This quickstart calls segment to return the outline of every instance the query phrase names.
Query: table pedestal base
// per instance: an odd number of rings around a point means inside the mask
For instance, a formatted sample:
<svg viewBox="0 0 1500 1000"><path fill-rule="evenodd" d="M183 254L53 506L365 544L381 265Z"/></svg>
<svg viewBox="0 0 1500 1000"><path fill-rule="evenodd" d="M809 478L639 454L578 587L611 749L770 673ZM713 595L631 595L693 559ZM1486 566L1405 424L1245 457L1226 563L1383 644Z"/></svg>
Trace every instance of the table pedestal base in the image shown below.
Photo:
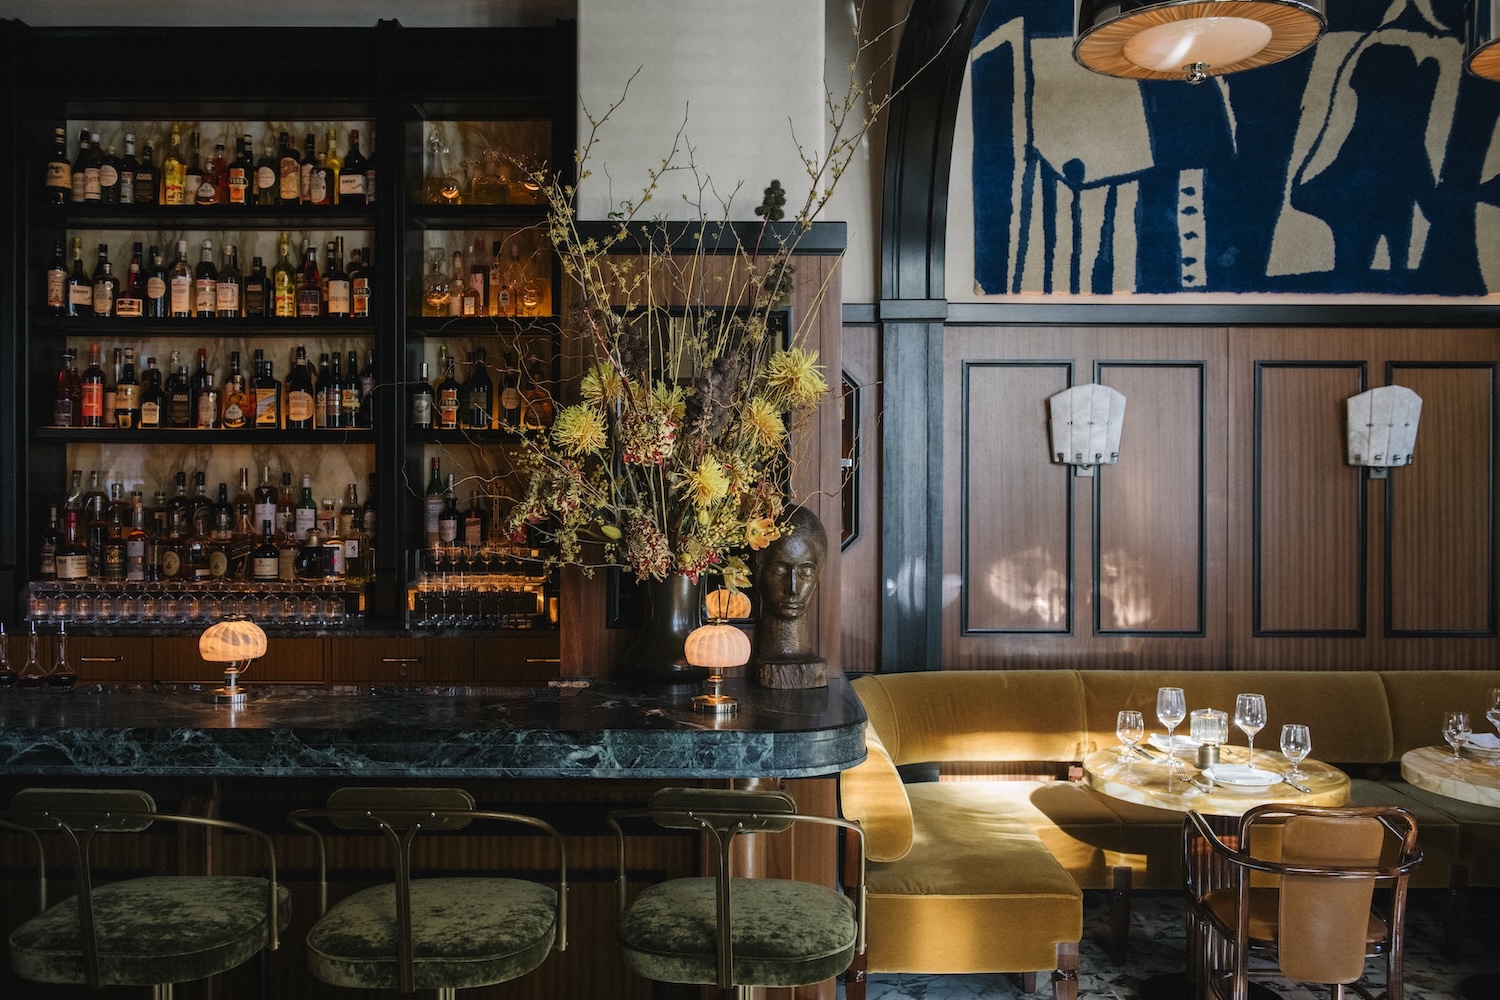
<svg viewBox="0 0 1500 1000"><path fill-rule="evenodd" d="M1179 973L1165 973L1149 977L1141 981L1139 988L1139 1000L1199 1000L1192 997L1186 972ZM1249 986L1249 997L1253 1000L1280 1000L1280 995L1267 987L1252 981ZM1494 998L1471 997L1466 1000L1494 1000Z"/></svg>
<svg viewBox="0 0 1500 1000"><path fill-rule="evenodd" d="M1458 986L1459 993L1467 1000L1500 1000L1500 973L1483 973L1468 977L1461 981Z"/></svg>

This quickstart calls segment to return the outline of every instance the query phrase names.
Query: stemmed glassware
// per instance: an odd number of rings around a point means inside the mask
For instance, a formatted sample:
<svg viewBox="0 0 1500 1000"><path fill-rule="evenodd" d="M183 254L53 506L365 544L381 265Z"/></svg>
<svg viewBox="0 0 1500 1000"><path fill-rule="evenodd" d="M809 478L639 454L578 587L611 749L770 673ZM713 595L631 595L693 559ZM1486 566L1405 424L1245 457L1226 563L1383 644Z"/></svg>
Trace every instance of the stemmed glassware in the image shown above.
<svg viewBox="0 0 1500 1000"><path fill-rule="evenodd" d="M1168 763L1169 767L1184 766L1175 758L1175 740L1172 733L1187 715L1185 696L1183 690L1177 687L1162 687L1158 689L1157 702L1157 715L1160 722L1167 730L1169 750Z"/></svg>
<svg viewBox="0 0 1500 1000"><path fill-rule="evenodd" d="M1264 696L1259 694L1242 693L1237 695L1234 719L1235 725L1247 735L1248 761L1250 766L1254 767L1254 755L1253 742L1255 735L1266 725L1266 709Z"/></svg>
<svg viewBox="0 0 1500 1000"><path fill-rule="evenodd" d="M1300 764L1309 754L1311 750L1310 732L1307 726L1302 724L1285 724L1282 728L1280 738L1280 747L1282 754L1294 765L1287 776L1293 780L1300 780L1305 776L1300 770Z"/></svg>
<svg viewBox="0 0 1500 1000"><path fill-rule="evenodd" d="M1488 696L1488 702L1486 712L1486 718L1495 729L1500 733L1500 687L1489 689Z"/></svg>
<svg viewBox="0 0 1500 1000"><path fill-rule="evenodd" d="M1145 725L1141 711L1123 710L1118 713L1116 733L1123 747L1118 759L1128 764L1134 760L1135 746L1145 736Z"/></svg>
<svg viewBox="0 0 1500 1000"><path fill-rule="evenodd" d="M1451 763L1460 761L1459 750L1460 744L1466 741L1471 732L1469 720L1467 714L1461 711L1450 711L1445 713L1443 723L1443 737L1452 749L1453 756L1445 759Z"/></svg>

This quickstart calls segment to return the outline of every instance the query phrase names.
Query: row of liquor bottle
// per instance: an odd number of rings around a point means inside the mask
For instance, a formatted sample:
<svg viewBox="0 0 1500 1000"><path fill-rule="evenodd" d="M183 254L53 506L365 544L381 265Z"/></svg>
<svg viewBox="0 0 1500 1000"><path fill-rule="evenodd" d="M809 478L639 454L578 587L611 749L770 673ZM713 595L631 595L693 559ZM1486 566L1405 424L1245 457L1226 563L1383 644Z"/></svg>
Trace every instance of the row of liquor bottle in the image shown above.
<svg viewBox="0 0 1500 1000"><path fill-rule="evenodd" d="M484 238L475 238L471 250L455 249L449 254L441 249L429 251L429 268L422 287L422 315L429 317L534 317L552 315L553 303L549 255L539 252L523 258L520 240L492 240L487 248Z"/></svg>
<svg viewBox="0 0 1500 1000"><path fill-rule="evenodd" d="M429 380L431 372L427 361L420 362L419 378L408 390L409 428L416 430L498 429L510 432L541 432L552 426L555 407L550 393L536 378L539 373L517 364L516 355L507 353L497 379L490 376L485 347L467 353L465 382L459 379L459 364L446 345L440 345L438 359L440 377L435 386Z"/></svg>
<svg viewBox="0 0 1500 1000"><path fill-rule="evenodd" d="M372 390L376 380L373 350L367 350L364 369L359 369L357 351L347 352L347 366L341 370L339 351L321 353L315 372L304 345L297 345L286 382L274 377L274 362L264 357L264 349L255 349L250 374L242 371L240 351L230 351L229 372L222 380L209 366L207 348L197 350L197 370L190 376L178 350L171 352L168 372L164 377L153 356L146 358L146 371L137 374L135 349L115 347L111 365L105 368L99 343L90 344L90 363L80 374L73 351L65 350L56 376L52 425L59 427L138 429L166 428L212 430L222 429L303 430L322 428L367 428L373 426Z"/></svg>
<svg viewBox="0 0 1500 1000"><path fill-rule="evenodd" d="M376 160L361 153L359 129L351 129L345 153L340 157L335 129L328 128L324 147L316 149L314 132L306 132L303 150L299 155L292 133L283 130L274 146L267 129L262 154L257 160L250 134L226 136L235 146L234 158L229 158L225 142L214 142L211 154L204 156L199 132L191 131L184 151L180 124L171 125L169 146L160 164L155 163L153 141L146 141L137 160L135 132L125 132L123 159L114 144L101 146L99 131L86 128L79 133L75 156L69 157L66 126L57 126L44 171L44 196L48 204L130 204L146 206L225 205L285 209L291 206L373 205L376 187Z"/></svg>
<svg viewBox="0 0 1500 1000"><path fill-rule="evenodd" d="M438 123L428 136L421 199L426 204L457 205L544 204L548 198L545 158L516 151L507 152L489 146L489 140L485 140L486 149L470 158L455 160Z"/></svg>
<svg viewBox="0 0 1500 1000"><path fill-rule="evenodd" d="M240 469L239 492L231 499L227 482L219 484L217 502L208 498L203 471L195 473L195 493L187 493L186 472L177 472L173 497L158 489L149 508L140 490L125 498L121 483L111 483L108 496L101 491L99 472L92 472L90 490L82 490L82 470L74 470L70 495L49 508L49 525L42 539L37 580L124 582L186 581L319 582L360 585L371 576L375 527L374 504L360 504L357 484L350 482L342 506L337 499L314 500L311 475L302 475L300 495L293 497L291 472L283 472L279 491L266 465L260 485L251 492L248 468Z"/></svg>
<svg viewBox="0 0 1500 1000"><path fill-rule="evenodd" d="M260 256L254 256L248 275L241 272L237 245L225 243L220 263L216 266L213 240L203 238L197 267L189 264L187 240L176 240L176 259L167 266L158 245L151 245L148 258L143 253L143 243L134 241L123 282L115 272L107 244L99 243L93 273L85 270L81 237L73 237L71 271L65 262L62 239L58 239L45 276L45 314L64 317L274 319L368 319L371 315L373 279L369 246L353 253L346 271L343 236L328 240L324 248L325 267L319 268L317 244L307 239L300 269L292 264L290 233L281 232L278 242L279 258L269 273Z"/></svg>

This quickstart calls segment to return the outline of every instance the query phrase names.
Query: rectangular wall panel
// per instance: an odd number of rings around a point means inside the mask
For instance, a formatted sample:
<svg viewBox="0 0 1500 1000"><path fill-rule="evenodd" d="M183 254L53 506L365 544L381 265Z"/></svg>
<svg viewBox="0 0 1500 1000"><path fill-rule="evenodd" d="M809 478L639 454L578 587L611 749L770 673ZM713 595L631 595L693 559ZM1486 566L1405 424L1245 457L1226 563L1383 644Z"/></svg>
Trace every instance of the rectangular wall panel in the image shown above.
<svg viewBox="0 0 1500 1000"><path fill-rule="evenodd" d="M1253 630L1256 635L1357 636L1366 632L1367 539L1362 471L1345 463L1345 399L1364 390L1365 366L1362 362L1295 362L1256 364L1254 426Z"/></svg>
<svg viewBox="0 0 1500 1000"><path fill-rule="evenodd" d="M1387 487L1386 631L1395 636L1495 635L1495 578L1495 368L1493 364L1396 363L1391 366L1391 382L1413 389L1423 400L1413 465L1392 470Z"/></svg>
<svg viewBox="0 0 1500 1000"><path fill-rule="evenodd" d="M1065 362L1012 362L976 361L963 364L963 511L962 515L963 575L963 632L1070 632L1071 628L1071 539L1072 507L1069 469L1051 463L1048 445L1048 397L1070 386L1072 365Z"/></svg>
<svg viewBox="0 0 1500 1000"><path fill-rule="evenodd" d="M1205 416L1206 366L1202 363L1101 362L1097 380L1123 393L1127 400L1119 463L1099 468L1095 494L1094 603L1097 634L1201 636L1204 629L1207 573L1204 528L1207 498L1205 472Z"/></svg>

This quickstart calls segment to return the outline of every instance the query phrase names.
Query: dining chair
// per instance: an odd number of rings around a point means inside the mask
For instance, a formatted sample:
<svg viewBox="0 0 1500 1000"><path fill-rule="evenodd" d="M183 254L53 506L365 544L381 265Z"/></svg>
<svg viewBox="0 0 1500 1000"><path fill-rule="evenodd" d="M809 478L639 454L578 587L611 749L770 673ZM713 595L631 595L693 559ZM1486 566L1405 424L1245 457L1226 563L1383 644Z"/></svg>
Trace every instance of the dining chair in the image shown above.
<svg viewBox="0 0 1500 1000"><path fill-rule="evenodd" d="M290 914L288 891L277 882L275 851L269 836L251 827L215 818L158 812L152 796L142 790L29 788L17 792L8 809L0 813L0 825L30 838L38 853L38 913L10 934L9 949L13 969L20 978L39 983L81 985L94 989L110 986L150 986L154 1000L171 1000L175 983L199 980L235 968L266 949L276 950ZM248 836L265 848L266 875L146 875L97 884L98 869L107 862L92 853L96 835L144 835L158 822ZM72 868L77 894L48 906L46 844L52 837L61 841Z"/></svg>
<svg viewBox="0 0 1500 1000"><path fill-rule="evenodd" d="M659 982L716 986L724 997L747 997L750 987L793 987L824 981L842 973L864 948L864 850L859 825L842 819L800 814L792 797L781 791L667 787L654 793L646 809L612 811L607 820L616 833L618 849L618 939L625 965L640 976ZM851 899L835 889L808 882L733 874L732 849L736 837L784 833L800 822L852 830L858 883ZM714 855L712 876L674 878L648 887L629 900L625 862L626 837L620 820L646 817L664 829L702 832Z"/></svg>
<svg viewBox="0 0 1500 1000"><path fill-rule="evenodd" d="M1386 958L1386 1000L1401 1000L1404 926L1409 875L1421 862L1415 817L1400 807L1324 807L1270 804L1248 810L1239 821L1237 847L1225 843L1202 814L1190 811L1185 833L1185 852L1207 848L1228 885L1189 895L1190 940L1199 937L1201 973L1213 996L1247 1000L1250 977L1276 975L1277 969L1250 971L1251 953L1274 957L1281 977L1331 985L1334 1000L1343 1000L1346 986L1368 1000L1371 994L1360 985L1368 957ZM1372 910L1378 888L1384 905Z"/></svg>
<svg viewBox="0 0 1500 1000"><path fill-rule="evenodd" d="M368 989L435 990L439 1000L453 1000L457 990L508 982L537 969L552 951L564 951L567 944L567 860L563 838L550 824L525 814L480 810L467 790L450 787L345 787L332 792L324 808L293 810L288 821L315 837L318 858L320 917L306 935L308 969L319 980L337 986ZM413 843L421 833L450 833L467 830L478 821L527 827L547 835L556 850L557 890L538 882L483 874L413 877ZM344 833L378 833L387 841L393 881L362 889L328 907L327 900L327 849L322 826Z"/></svg>

